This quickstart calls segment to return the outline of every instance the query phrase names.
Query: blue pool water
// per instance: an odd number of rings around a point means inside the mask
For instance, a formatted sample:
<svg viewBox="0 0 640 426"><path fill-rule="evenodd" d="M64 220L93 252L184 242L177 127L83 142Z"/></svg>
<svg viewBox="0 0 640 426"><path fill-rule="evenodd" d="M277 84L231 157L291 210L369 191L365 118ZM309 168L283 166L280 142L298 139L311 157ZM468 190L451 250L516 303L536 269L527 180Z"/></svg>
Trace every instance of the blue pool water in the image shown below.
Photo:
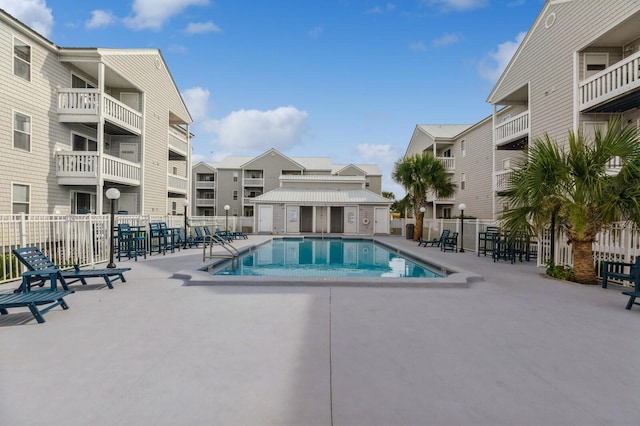
<svg viewBox="0 0 640 426"><path fill-rule="evenodd" d="M442 277L443 275L416 263L370 240L328 239L306 238L302 239L276 239L240 257L239 261L218 270L211 271L215 275L248 276L326 277L388 277L425 278Z"/></svg>

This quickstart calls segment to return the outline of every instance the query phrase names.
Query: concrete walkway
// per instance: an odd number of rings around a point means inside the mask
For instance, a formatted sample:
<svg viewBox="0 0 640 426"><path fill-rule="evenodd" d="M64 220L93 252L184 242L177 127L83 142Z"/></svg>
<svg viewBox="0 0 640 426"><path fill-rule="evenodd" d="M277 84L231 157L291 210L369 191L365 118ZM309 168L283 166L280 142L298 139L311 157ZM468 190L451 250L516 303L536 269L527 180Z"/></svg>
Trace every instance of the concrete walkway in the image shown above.
<svg viewBox="0 0 640 426"><path fill-rule="evenodd" d="M399 237L384 237L386 243L485 277L465 288L401 288L184 286L182 280L172 278L174 272L202 265L201 250L192 249L164 256L154 255L144 261L119 263L134 268L127 275L128 282L109 290L100 285L74 286L77 292L67 298L70 310L55 309L45 314L46 324L37 324L28 313L14 309L0 318L0 425L549 425L640 425L640 341L640 308L624 309L627 300L615 286L605 289L548 279L531 263L495 263L474 253L442 253L436 248L421 248ZM0 287L3 293L16 287L11 284ZM245 245L264 237L252 236Z"/></svg>

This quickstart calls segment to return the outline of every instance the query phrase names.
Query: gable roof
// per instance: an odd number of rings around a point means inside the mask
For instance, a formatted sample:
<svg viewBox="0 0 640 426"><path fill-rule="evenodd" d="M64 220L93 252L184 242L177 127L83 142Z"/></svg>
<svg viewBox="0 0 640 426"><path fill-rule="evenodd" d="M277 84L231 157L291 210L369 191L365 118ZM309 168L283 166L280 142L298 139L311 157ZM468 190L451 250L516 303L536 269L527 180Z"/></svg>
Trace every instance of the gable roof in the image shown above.
<svg viewBox="0 0 640 426"><path fill-rule="evenodd" d="M264 153L258 156L253 158L240 166L242 169L247 168L250 164L259 160L267 156L272 156L277 155L284 159L289 160L292 164L301 169L304 169L304 166L303 166L291 158L283 154L277 150L272 148Z"/></svg>

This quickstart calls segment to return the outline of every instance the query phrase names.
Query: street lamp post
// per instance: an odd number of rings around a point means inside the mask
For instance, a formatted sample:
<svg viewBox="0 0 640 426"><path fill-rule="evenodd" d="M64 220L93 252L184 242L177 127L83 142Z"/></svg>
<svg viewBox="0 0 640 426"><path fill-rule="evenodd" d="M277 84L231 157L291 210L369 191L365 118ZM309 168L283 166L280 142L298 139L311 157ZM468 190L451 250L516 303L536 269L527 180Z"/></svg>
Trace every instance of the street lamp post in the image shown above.
<svg viewBox="0 0 640 426"><path fill-rule="evenodd" d="M466 209L466 205L463 203L459 203L458 207L461 213L460 215L461 217L461 244L459 252L464 253L464 210Z"/></svg>
<svg viewBox="0 0 640 426"><path fill-rule="evenodd" d="M422 218L422 228L424 228L424 214L426 210L427 209L423 206L424 207L420 207L419 211L420 211ZM422 233L423 229L420 229L420 235L419 237L421 242L422 237Z"/></svg>
<svg viewBox="0 0 640 426"><path fill-rule="evenodd" d="M225 233L228 237L229 228L228 230L228 215L230 208L230 206L228 205L224 205L225 215Z"/></svg>
<svg viewBox="0 0 640 426"><path fill-rule="evenodd" d="M189 205L189 201L187 198L183 199L182 203L184 207L184 234L183 249L187 249L187 240L188 236L187 231L188 222L187 209Z"/></svg>
<svg viewBox="0 0 640 426"><path fill-rule="evenodd" d="M106 268L115 268L116 266L114 262L114 231L115 223L114 219L115 211L115 200L118 200L120 196L120 191L116 188L109 188L105 194L110 201L110 251L109 262Z"/></svg>

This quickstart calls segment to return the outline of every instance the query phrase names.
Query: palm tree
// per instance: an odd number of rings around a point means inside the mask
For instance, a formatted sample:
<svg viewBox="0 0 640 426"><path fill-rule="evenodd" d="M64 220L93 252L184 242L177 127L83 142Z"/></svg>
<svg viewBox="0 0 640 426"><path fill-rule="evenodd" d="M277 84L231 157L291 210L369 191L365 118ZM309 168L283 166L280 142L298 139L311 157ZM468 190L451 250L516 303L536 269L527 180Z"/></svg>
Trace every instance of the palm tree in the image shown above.
<svg viewBox="0 0 640 426"><path fill-rule="evenodd" d="M569 243L573 246L574 281L586 284L596 283L592 246L597 234L612 223L623 220L640 224L640 140L636 130L628 126L618 117L609 122L606 132L596 131L593 142L581 132L569 132L568 151L561 150L556 142L547 135L535 142L528 152L527 159L513 172L507 189L503 194L509 201L510 208L501 215L502 226L514 233L536 234L540 232L553 220L566 231Z"/></svg>
<svg viewBox="0 0 640 426"><path fill-rule="evenodd" d="M451 197L455 192L455 186L450 180L441 162L434 157L431 152L423 153L401 158L395 162L392 177L395 181L404 187L407 192L406 199L410 201L413 206L414 212L416 219L416 228L414 234L414 241L418 240L422 237L423 219L423 214L420 210L421 207L426 207L426 195L428 191L433 191L437 197Z"/></svg>

